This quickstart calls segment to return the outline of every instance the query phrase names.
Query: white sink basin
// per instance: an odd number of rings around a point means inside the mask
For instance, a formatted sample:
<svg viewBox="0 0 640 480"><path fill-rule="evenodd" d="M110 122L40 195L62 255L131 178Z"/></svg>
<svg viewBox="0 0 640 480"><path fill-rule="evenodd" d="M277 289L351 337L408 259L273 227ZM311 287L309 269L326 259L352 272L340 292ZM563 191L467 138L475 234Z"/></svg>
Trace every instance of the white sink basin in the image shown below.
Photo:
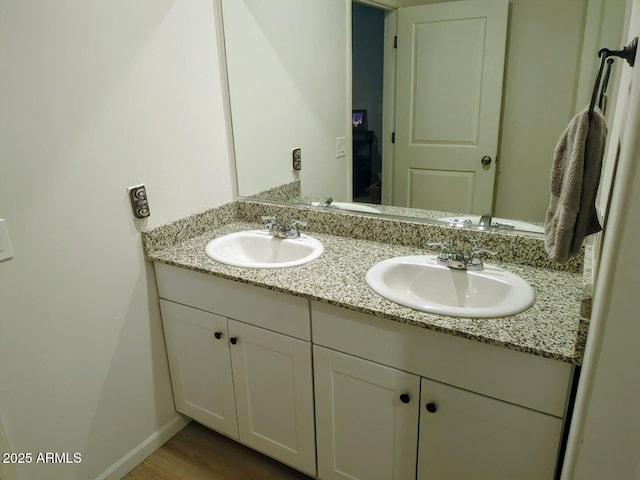
<svg viewBox="0 0 640 480"><path fill-rule="evenodd" d="M491 223L495 228L502 228L527 231L539 233L544 233L544 227L527 222L516 220L494 217ZM454 226L458 226L473 225L478 226L480 221L481 216L477 215L466 215L468 216L446 217L437 219Z"/></svg>
<svg viewBox="0 0 640 480"><path fill-rule="evenodd" d="M345 202L333 202L326 207L330 208L334 208L364 213L382 213L379 209L365 205L355 203ZM311 205L316 206L321 206L321 202L311 202Z"/></svg>
<svg viewBox="0 0 640 480"><path fill-rule="evenodd" d="M490 264L485 264L483 271L456 270L437 264L435 255L397 257L379 262L368 271L366 278L368 284L377 294L402 305L426 312L459 317L484 318L499 317L517 314L531 307L535 300L534 290L527 282L518 276Z"/></svg>
<svg viewBox="0 0 640 480"><path fill-rule="evenodd" d="M232 233L215 239L208 243L205 249L206 253L210 258L227 265L250 268L279 268L290 267L305 264L319 257L324 252L324 247L320 241L312 237L303 234L298 238L283 239L274 237L264 230L255 230Z"/></svg>

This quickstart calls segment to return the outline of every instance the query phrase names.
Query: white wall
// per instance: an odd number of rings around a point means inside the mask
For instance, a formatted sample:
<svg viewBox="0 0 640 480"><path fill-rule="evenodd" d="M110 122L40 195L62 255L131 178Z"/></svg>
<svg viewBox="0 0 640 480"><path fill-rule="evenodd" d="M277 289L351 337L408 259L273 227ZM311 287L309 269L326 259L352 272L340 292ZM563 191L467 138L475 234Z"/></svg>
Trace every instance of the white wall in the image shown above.
<svg viewBox="0 0 640 480"><path fill-rule="evenodd" d="M585 0L511 0L511 6L507 56L506 61L501 134L494 214L500 217L543 221L548 206L550 190L550 175L555 146L558 139L575 112L575 99L583 31Z"/></svg>
<svg viewBox="0 0 640 480"><path fill-rule="evenodd" d="M239 190L240 195L250 195L296 180L299 174L292 171L291 150L302 147L302 169L300 175L303 196L331 196L336 200L347 200L348 174L351 168L351 153L336 159L335 138L348 135L347 126L350 115L347 109L347 83L350 78L345 53L350 46L347 42L347 25L350 20L350 0L303 1L297 0L223 0L224 23Z"/></svg>
<svg viewBox="0 0 640 480"><path fill-rule="evenodd" d="M600 62L594 58L599 50L604 47L612 49L617 48L621 44L623 37L623 29L629 17L627 9L631 5L631 0L587 0L587 7L585 23L585 29L576 106L576 111L590 102L596 77ZM614 63L608 93L608 100L606 110L606 116L609 121L614 115L614 94L620 75L620 66Z"/></svg>
<svg viewBox="0 0 640 480"><path fill-rule="evenodd" d="M640 412L637 407L640 396L640 352L638 345L640 326L637 297L640 287L638 246L640 242L640 140L640 73L637 62L634 69L625 66L617 113L624 118L620 136L620 157L601 254L601 267L598 274L593 302L593 312L575 410L572 421L568 452L563 472L563 479L570 480L630 479L638 478L640 450ZM640 0L634 0L628 39L640 35Z"/></svg>
<svg viewBox="0 0 640 480"><path fill-rule="evenodd" d="M48 0L0 0L0 217L7 220L16 258L0 263L0 414L13 452L81 452L81 465L31 465L15 468L21 480L94 479L139 444L176 419L170 387L153 273L143 258L139 231L233 199L212 0ZM151 216L147 221L133 221L125 187L145 182L150 200Z"/></svg>

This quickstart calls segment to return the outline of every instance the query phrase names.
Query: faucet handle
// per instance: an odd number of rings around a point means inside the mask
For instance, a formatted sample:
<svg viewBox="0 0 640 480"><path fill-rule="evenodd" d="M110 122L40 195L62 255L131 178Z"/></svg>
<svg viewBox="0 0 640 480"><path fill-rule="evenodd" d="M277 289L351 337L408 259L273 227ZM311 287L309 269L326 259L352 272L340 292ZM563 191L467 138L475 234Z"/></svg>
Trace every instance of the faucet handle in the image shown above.
<svg viewBox="0 0 640 480"><path fill-rule="evenodd" d="M307 222L294 219L291 223L289 229L291 233L295 236L299 236L300 235L298 226L299 227L305 227L307 226Z"/></svg>
<svg viewBox="0 0 640 480"><path fill-rule="evenodd" d="M428 240L427 245L433 247L440 247L441 249L441 253L445 253L449 252L450 246L448 242L441 242L429 241Z"/></svg>
<svg viewBox="0 0 640 480"><path fill-rule="evenodd" d="M266 215L268 216L263 216L261 217L263 221L267 222L265 226L266 229L270 231L271 234L272 232L278 224L275 216Z"/></svg>
<svg viewBox="0 0 640 480"><path fill-rule="evenodd" d="M436 242L431 241L427 242L428 246L436 247L440 247L441 250L438 255L438 264L445 265L449 258L450 254L450 246L448 242Z"/></svg>
<svg viewBox="0 0 640 480"><path fill-rule="evenodd" d="M493 256L500 252L497 251L499 250L491 250L474 245L471 252L471 256L481 255L484 254Z"/></svg>
<svg viewBox="0 0 640 480"><path fill-rule="evenodd" d="M479 247L474 244L471 253L467 262L467 270L483 270L484 267L483 262L483 255L495 255L499 252L496 250L490 250L485 248Z"/></svg>

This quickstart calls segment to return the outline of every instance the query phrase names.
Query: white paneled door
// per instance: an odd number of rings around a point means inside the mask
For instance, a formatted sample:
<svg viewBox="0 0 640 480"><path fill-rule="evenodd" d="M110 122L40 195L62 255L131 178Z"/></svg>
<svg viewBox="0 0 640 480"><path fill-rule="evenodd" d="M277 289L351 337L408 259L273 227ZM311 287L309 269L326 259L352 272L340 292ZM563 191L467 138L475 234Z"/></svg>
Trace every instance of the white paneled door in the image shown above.
<svg viewBox="0 0 640 480"><path fill-rule="evenodd" d="M562 419L426 379L421 379L421 400L418 480L553 480L562 428Z"/></svg>
<svg viewBox="0 0 640 480"><path fill-rule="evenodd" d="M312 475L316 474L311 345L307 342L230 319L228 319L233 369L233 376L236 395L239 437L241 441L254 448Z"/></svg>
<svg viewBox="0 0 640 480"><path fill-rule="evenodd" d="M396 89L396 124L394 180L394 205L452 212L490 213L492 208L499 131L508 13L508 0L466 0L398 9L398 39Z"/></svg>
<svg viewBox="0 0 640 480"><path fill-rule="evenodd" d="M232 437L238 438L235 401L227 330L227 318L183 305L160 299L161 310L176 408L180 412L193 418L209 427Z"/></svg>
<svg viewBox="0 0 640 480"><path fill-rule="evenodd" d="M316 425L318 444L318 474L320 479L379 480L404 480L414 478L416 465L416 446L418 435L419 377L399 370L314 345L314 365L316 396Z"/></svg>

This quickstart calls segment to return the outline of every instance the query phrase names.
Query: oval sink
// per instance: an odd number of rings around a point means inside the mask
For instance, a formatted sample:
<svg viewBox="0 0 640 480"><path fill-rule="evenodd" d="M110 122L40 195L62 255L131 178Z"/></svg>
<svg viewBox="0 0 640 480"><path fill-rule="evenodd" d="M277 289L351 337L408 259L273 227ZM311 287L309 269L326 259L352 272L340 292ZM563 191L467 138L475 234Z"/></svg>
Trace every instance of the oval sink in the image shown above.
<svg viewBox="0 0 640 480"><path fill-rule="evenodd" d="M326 207L330 208L334 208L356 212L367 213L382 213L379 209L366 205L347 202L333 202ZM311 202L311 206L322 206L320 202Z"/></svg>
<svg viewBox="0 0 640 480"><path fill-rule="evenodd" d="M527 282L518 276L496 266L485 264L483 271L456 270L437 264L435 255L422 255L391 258L378 263L368 270L366 277L367 284L378 294L401 305L427 312L458 317L483 318L499 317L517 314L531 307L535 300L534 290Z"/></svg>
<svg viewBox="0 0 640 480"><path fill-rule="evenodd" d="M324 247L320 241L312 237L303 234L298 238L290 238L284 239L274 237L264 230L255 230L232 233L215 239L208 243L205 249L206 254L211 258L227 265L250 268L282 268L305 264L319 257L324 252Z"/></svg>

